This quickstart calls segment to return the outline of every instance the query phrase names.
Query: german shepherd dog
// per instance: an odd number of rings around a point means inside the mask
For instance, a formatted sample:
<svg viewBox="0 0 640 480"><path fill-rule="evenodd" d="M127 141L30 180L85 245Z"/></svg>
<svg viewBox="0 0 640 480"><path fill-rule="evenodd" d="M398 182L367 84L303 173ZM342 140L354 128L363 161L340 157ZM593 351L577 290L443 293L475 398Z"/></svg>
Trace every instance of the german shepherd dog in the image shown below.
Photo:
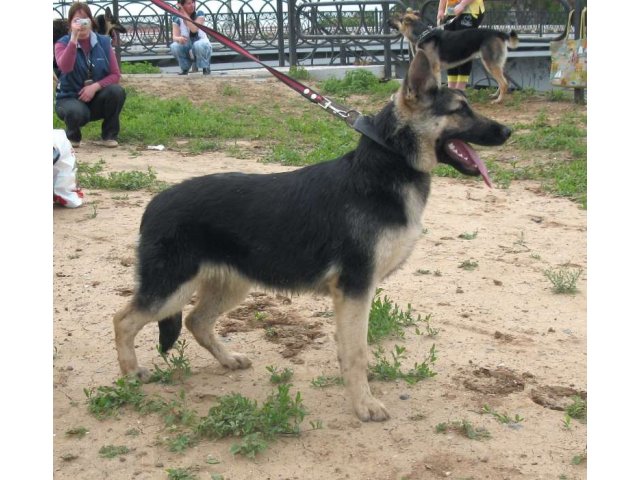
<svg viewBox="0 0 640 480"><path fill-rule="evenodd" d="M414 55L417 49L422 49L427 55L433 66L436 78L440 80L440 70L455 67L473 59L479 57L487 71L494 77L498 84L498 89L494 97L494 103L501 102L508 90L508 82L504 74L504 66L506 62L508 48L514 49L518 47L519 40L516 32L512 30L509 35L494 29L482 28L474 28L452 31L425 23L415 11L408 9L403 13L392 16L389 21L389 26L399 31L409 43Z"/></svg>
<svg viewBox="0 0 640 480"><path fill-rule="evenodd" d="M378 283L405 262L421 232L421 218L430 188L430 173L440 161L469 176L481 175L489 182L485 165L468 143L492 146L502 145L512 133L508 127L475 113L462 93L439 86L425 53L418 52L402 86L390 101L371 121L387 149L363 135L356 149L339 158L289 172L273 174L222 173L189 179L160 193L151 200L142 216L137 254L137 285L131 301L114 316L115 343L121 372L147 381L149 373L138 365L134 347L135 337L146 323L159 322L161 351L166 352L177 341L182 325L182 310L197 290L197 303L184 322L199 344L209 351L222 365L230 369L246 369L252 364L245 355L227 350L212 328L217 317L242 301L253 285L284 292L312 291L332 296L337 326L336 336L339 364L355 412L362 421L381 421L390 417L384 405L371 394L367 378L367 338L369 309Z"/></svg>
<svg viewBox="0 0 640 480"><path fill-rule="evenodd" d="M104 14L96 15L95 20L98 27L96 33L104 35L109 35L112 39L112 44L116 45L118 38L116 33L126 34L127 32L126 28L116 21L109 7L107 7ZM61 38L69 32L69 25L67 20L63 18L53 19L53 45ZM60 74L54 55L53 63L54 77L54 83L57 83L57 78Z"/></svg>

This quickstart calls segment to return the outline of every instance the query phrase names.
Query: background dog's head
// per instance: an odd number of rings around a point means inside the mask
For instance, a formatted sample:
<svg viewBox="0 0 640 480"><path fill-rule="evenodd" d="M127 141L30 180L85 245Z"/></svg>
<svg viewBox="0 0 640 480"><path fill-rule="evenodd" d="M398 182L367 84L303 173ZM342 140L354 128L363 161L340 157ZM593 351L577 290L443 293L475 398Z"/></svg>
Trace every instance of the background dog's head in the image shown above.
<svg viewBox="0 0 640 480"><path fill-rule="evenodd" d="M127 30L119 23L115 20L109 7L107 7L104 14L96 15L95 20L98 27L96 33L110 36L115 45L117 37L116 33L127 33ZM60 18L53 20L53 43L55 44L58 40L69 32L69 25L67 19Z"/></svg>
<svg viewBox="0 0 640 480"><path fill-rule="evenodd" d="M408 157L414 168L426 172L431 172L438 163L448 164L465 175L482 176L487 185L491 185L485 164L469 143L486 146L502 145L511 136L511 131L508 127L475 112L471 107L464 93L445 87L440 88L440 80L435 77L426 54L418 50L400 90L394 96L393 102L397 120L396 133L408 128L414 139L414 154Z"/></svg>
<svg viewBox="0 0 640 480"><path fill-rule="evenodd" d="M397 13L390 17L388 24L390 27L400 32L407 40L413 44L415 44L422 33L432 30L435 26L428 22L423 21L418 13L409 8L403 13Z"/></svg>

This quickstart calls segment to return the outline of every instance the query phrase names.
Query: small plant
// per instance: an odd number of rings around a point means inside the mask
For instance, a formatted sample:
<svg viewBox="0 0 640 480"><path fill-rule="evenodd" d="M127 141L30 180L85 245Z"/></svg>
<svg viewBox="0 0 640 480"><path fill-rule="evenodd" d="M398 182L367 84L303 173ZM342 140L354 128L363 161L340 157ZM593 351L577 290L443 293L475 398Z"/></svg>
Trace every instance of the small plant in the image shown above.
<svg viewBox="0 0 640 480"><path fill-rule="evenodd" d="M183 452L189 447L193 446L195 443L195 438L191 435L187 433L183 433L174 438L168 439L167 442L170 451L175 452Z"/></svg>
<svg viewBox="0 0 640 480"><path fill-rule="evenodd" d="M553 292L559 294L572 294L577 292L576 283L582 272L581 269L574 270L568 269L548 269L544 271L544 275L550 280L553 286Z"/></svg>
<svg viewBox="0 0 640 480"><path fill-rule="evenodd" d="M164 384L172 384L178 381L182 381L191 375L191 369L189 360L184 355L187 344L185 340L177 341L175 348L176 353L169 356L165 353L162 353L159 344L156 348L166 366L160 367L154 364L154 371L151 376L150 382L158 382Z"/></svg>
<svg viewBox="0 0 640 480"><path fill-rule="evenodd" d="M168 479L171 480L198 480L192 473L192 468L170 468L165 471L168 473Z"/></svg>
<svg viewBox="0 0 640 480"><path fill-rule="evenodd" d="M420 330L421 329L417 326L416 325L415 331L416 335L423 335L425 334L430 337L433 338L437 336L439 332L439 329L433 328L430 325L431 314L430 314L425 317L424 322L426 325L426 327L424 331Z"/></svg>
<svg viewBox="0 0 640 480"><path fill-rule="evenodd" d="M583 463L587 459L586 454L579 454L572 457L571 463L574 465L579 465Z"/></svg>
<svg viewBox="0 0 640 480"><path fill-rule="evenodd" d="M300 66L291 66L289 70L289 76L295 79L300 80L306 80L310 79L310 74L304 67Z"/></svg>
<svg viewBox="0 0 640 480"><path fill-rule="evenodd" d="M509 417L506 413L501 414L492 409L489 405L485 404L482 409L480 413L483 414L490 414L499 422L505 424L512 424L519 423L525 419L516 414L514 418Z"/></svg>
<svg viewBox="0 0 640 480"><path fill-rule="evenodd" d="M466 420L449 422L436 424L436 433L445 433L449 431L457 432L473 440L477 440L486 439L491 437L490 433L485 429L481 427L476 429L471 423Z"/></svg>
<svg viewBox="0 0 640 480"><path fill-rule="evenodd" d="M380 346L374 354L377 361L374 365L369 367L370 377L377 380L388 381L402 379L410 384L414 384L421 380L435 376L436 372L432 371L431 368L437 358L436 356L435 343L431 348L429 356L421 364L415 363L414 368L407 372L402 372L401 367L401 361L406 358L406 348L395 344L394 349L391 353L392 359L392 363L384 356L384 350Z"/></svg>
<svg viewBox="0 0 640 480"><path fill-rule="evenodd" d="M458 237L467 240L471 240L476 238L478 233L478 231L476 230L472 233L466 233L466 232L459 235Z"/></svg>
<svg viewBox="0 0 640 480"><path fill-rule="evenodd" d="M401 310L398 305L394 303L385 295L381 300L380 295L383 289L377 289L376 294L372 302L369 317L368 340L368 344L377 343L383 338L391 336L399 338L404 338L403 327L414 326L418 322L422 321L421 317L413 318L412 313L411 305L409 304L406 312Z"/></svg>
<svg viewBox="0 0 640 480"><path fill-rule="evenodd" d="M316 421L310 421L310 424L313 430L323 429L323 424L322 420L318 420Z"/></svg>
<svg viewBox="0 0 640 480"><path fill-rule="evenodd" d="M114 458L117 456L123 455L129 453L129 448L125 446L106 445L100 448L99 453L103 458Z"/></svg>
<svg viewBox="0 0 640 480"><path fill-rule="evenodd" d="M124 377L119 379L115 382L115 386L102 386L95 389L83 389L89 403L89 411L95 416L100 419L106 418L107 416L114 415L118 412L120 408L126 405L132 405L138 408L142 403L145 396L141 389L140 381Z"/></svg>
<svg viewBox="0 0 640 480"><path fill-rule="evenodd" d="M478 263L477 261L469 260L464 260L459 266L459 268L461 268L467 271L471 271L476 269L478 267Z"/></svg>
<svg viewBox="0 0 640 480"><path fill-rule="evenodd" d="M88 429L84 427L80 426L81 427L75 427L70 429L65 432L66 435L70 437L82 438L88 433Z"/></svg>
<svg viewBox="0 0 640 480"><path fill-rule="evenodd" d="M587 415L587 402L579 396L575 396L571 397L574 402L565 409L565 413L571 418L576 419L582 421L586 421Z"/></svg>
<svg viewBox="0 0 640 480"><path fill-rule="evenodd" d="M160 188L161 182L158 181L155 171L149 166L147 172L131 171L109 172L106 176L101 174L104 169L105 162L102 160L94 164L86 164L78 161L77 180L78 184L84 188L94 189L123 190L128 191L145 189Z"/></svg>
<svg viewBox="0 0 640 480"><path fill-rule="evenodd" d="M241 443L232 445L230 450L233 455L240 454L254 459L257 454L265 450L268 445L261 432L257 432L246 435L243 439Z"/></svg>
<svg viewBox="0 0 640 480"><path fill-rule="evenodd" d="M278 367L272 366L267 366L266 369L271 374L270 378L270 382L274 384L279 384L288 383L290 379L291 379L293 375L293 371L289 368L285 368L281 371L279 371Z"/></svg>
<svg viewBox="0 0 640 480"><path fill-rule="evenodd" d="M161 73L160 68L146 61L140 62L122 62L121 67L121 73L126 74L154 74Z"/></svg>
<svg viewBox="0 0 640 480"><path fill-rule="evenodd" d="M563 423L563 427L568 430L571 430L572 418L569 414L565 413L562 423Z"/></svg>
<svg viewBox="0 0 640 480"><path fill-rule="evenodd" d="M221 94L224 96L237 96L241 94L241 91L237 88L233 86L228 84L224 84L222 87Z"/></svg>
<svg viewBox="0 0 640 480"><path fill-rule="evenodd" d="M254 315L255 320L261 322L267 319L268 315L266 312L257 311L259 312L255 312Z"/></svg>
<svg viewBox="0 0 640 480"><path fill-rule="evenodd" d="M339 376L320 376L310 380L313 387L319 388L323 388L340 385L344 385L344 379Z"/></svg>

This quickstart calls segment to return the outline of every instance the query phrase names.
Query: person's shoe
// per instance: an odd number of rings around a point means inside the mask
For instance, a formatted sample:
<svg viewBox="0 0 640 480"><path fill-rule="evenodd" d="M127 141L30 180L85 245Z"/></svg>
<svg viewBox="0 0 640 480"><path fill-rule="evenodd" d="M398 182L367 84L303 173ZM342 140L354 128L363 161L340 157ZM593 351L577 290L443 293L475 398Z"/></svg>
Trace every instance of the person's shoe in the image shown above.
<svg viewBox="0 0 640 480"><path fill-rule="evenodd" d="M118 146L118 144L117 140L113 139L101 139L103 140L95 141L96 145L97 145L109 148L113 148Z"/></svg>
<svg viewBox="0 0 640 480"><path fill-rule="evenodd" d="M72 147L76 148L80 147L81 142L79 141L70 141L70 142L72 146Z"/></svg>
<svg viewBox="0 0 640 480"><path fill-rule="evenodd" d="M212 72L210 72L210 68L203 68L203 75L208 75Z"/></svg>
<svg viewBox="0 0 640 480"><path fill-rule="evenodd" d="M188 75L189 71L189 69L184 69L186 70L182 70L179 74L178 72L178 75Z"/></svg>

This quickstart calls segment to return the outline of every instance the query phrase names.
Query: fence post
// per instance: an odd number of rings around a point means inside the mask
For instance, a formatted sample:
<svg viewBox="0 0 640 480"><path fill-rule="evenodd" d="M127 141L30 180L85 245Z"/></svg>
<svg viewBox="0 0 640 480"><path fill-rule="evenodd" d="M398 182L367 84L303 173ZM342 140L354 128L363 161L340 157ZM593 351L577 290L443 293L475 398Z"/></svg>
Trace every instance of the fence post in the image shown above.
<svg viewBox="0 0 640 480"><path fill-rule="evenodd" d="M384 79L391 79L391 55L390 40L387 38L383 40L384 50L384 64L383 71ZM383 23L383 33L387 36L390 32L390 28L388 24L389 16L389 3L382 3Z"/></svg>
<svg viewBox="0 0 640 480"><path fill-rule="evenodd" d="M580 37L580 29L581 13L585 2L582 0L576 0L575 5L575 12L573 20L574 32L574 38L577 39ZM574 88L574 103L579 104L585 104L584 88Z"/></svg>
<svg viewBox="0 0 640 480"><path fill-rule="evenodd" d="M297 65L296 42L296 23L295 18L296 0L288 0L288 14L289 36L289 57L290 67L294 67Z"/></svg>
<svg viewBox="0 0 640 480"><path fill-rule="evenodd" d="M116 37L117 35L118 40L117 44L115 48L115 53L117 61L119 68L121 68L121 48L119 38L119 33L116 32ZM112 2L113 16L117 23L118 20L118 14L119 4L118 0L113 0Z"/></svg>
<svg viewBox="0 0 640 480"><path fill-rule="evenodd" d="M277 17L277 24L278 46L278 58L280 67L285 67L284 38L284 30L283 7L283 0L277 0L277 9L276 13Z"/></svg>

